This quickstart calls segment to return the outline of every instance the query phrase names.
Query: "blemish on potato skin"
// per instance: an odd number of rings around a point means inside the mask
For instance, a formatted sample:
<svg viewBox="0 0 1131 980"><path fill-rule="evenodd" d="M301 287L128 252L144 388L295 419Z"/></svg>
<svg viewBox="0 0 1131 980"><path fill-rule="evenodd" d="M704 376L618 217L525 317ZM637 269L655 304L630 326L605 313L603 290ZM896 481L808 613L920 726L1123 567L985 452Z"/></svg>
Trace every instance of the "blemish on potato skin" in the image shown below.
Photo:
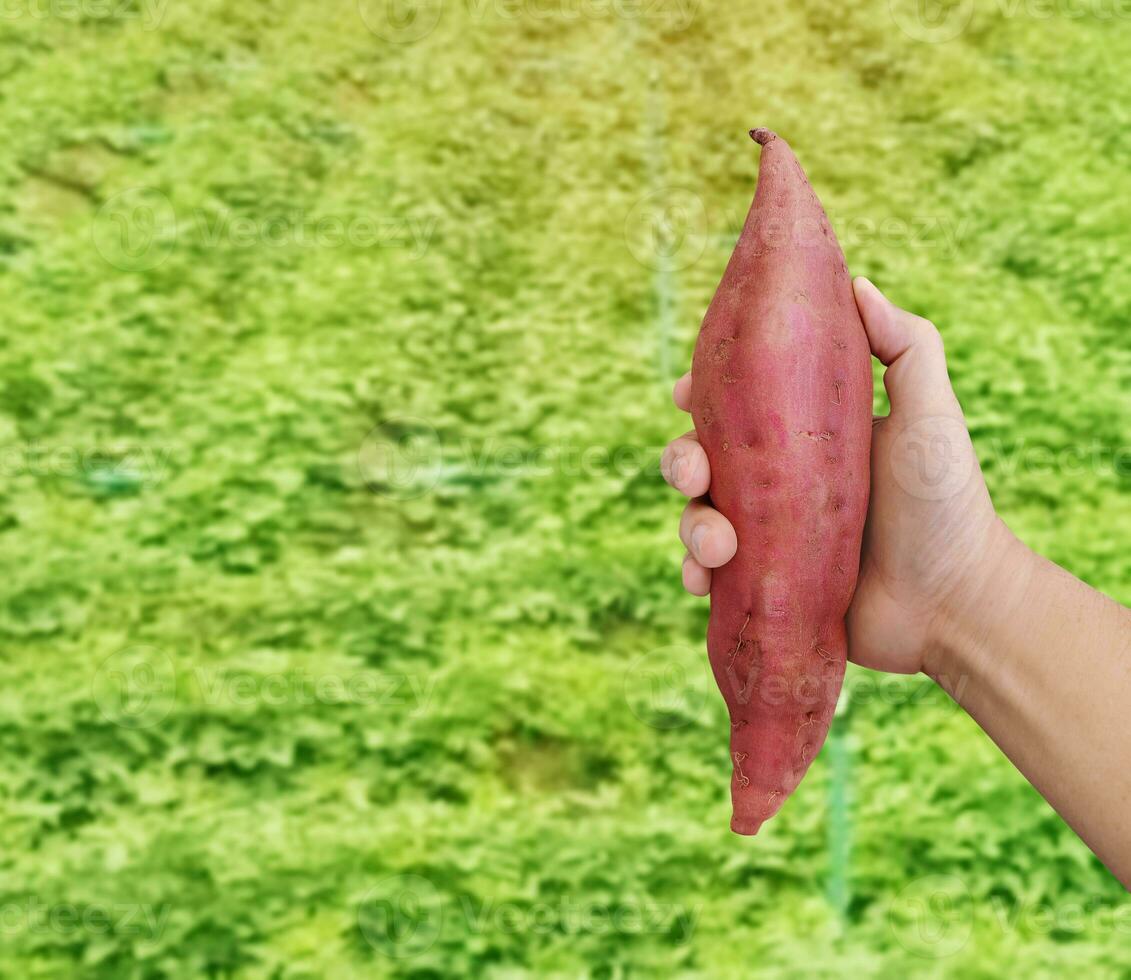
<svg viewBox="0 0 1131 980"><path fill-rule="evenodd" d="M736 698L739 704L744 705L749 703L752 685L756 682L758 675L758 670L752 669L747 673L747 677L742 686L736 693Z"/></svg>
<svg viewBox="0 0 1131 980"><path fill-rule="evenodd" d="M731 347L733 343L737 338L729 337L721 340L712 347L711 356L712 360L716 363L725 363L730 360L731 352Z"/></svg>
<svg viewBox="0 0 1131 980"><path fill-rule="evenodd" d="M763 668L762 650L760 640L742 640L740 631L739 637L726 669L730 684L735 692L735 698L740 705L748 704L753 690L760 682ZM739 673L735 668L735 663L743 649L749 649L751 652L744 679L739 677ZM744 623L743 630L748 625ZM747 624L750 617L748 613ZM738 686L741 679L741 687Z"/></svg>

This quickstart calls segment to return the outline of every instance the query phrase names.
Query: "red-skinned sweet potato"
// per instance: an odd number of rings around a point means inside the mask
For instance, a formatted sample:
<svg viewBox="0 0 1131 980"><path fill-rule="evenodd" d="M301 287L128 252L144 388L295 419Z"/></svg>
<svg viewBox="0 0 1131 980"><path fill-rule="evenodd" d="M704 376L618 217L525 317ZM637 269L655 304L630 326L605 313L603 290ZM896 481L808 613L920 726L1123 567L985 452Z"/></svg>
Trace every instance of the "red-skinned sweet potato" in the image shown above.
<svg viewBox="0 0 1131 980"><path fill-rule="evenodd" d="M750 134L763 147L756 195L735 250L703 322L693 361L692 410L696 431L711 464L711 502L737 529L738 551L732 561L713 572L708 647L711 665L731 715L733 831L753 835L792 794L825 740L844 677L846 658L845 617L855 589L869 494L873 388L869 345L855 302L844 257L821 204L787 142L761 128Z"/></svg>

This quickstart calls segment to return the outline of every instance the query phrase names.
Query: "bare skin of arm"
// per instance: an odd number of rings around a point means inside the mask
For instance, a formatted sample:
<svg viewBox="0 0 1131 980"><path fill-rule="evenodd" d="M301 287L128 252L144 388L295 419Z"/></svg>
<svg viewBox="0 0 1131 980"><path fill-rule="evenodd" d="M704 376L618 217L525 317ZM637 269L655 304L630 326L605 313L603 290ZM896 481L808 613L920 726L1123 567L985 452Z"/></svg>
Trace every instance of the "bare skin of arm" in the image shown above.
<svg viewBox="0 0 1131 980"><path fill-rule="evenodd" d="M894 307L868 280L855 281L856 298L874 354L886 367L885 384L893 410L873 426L872 493L858 588L848 617L849 659L867 668L896 673L926 673L954 697L1118 878L1131 887L1131 612L1025 547L997 517L948 376L941 335L930 322ZM680 536L688 550L682 569L685 588L699 596L710 592L711 571L733 558L738 543L732 525L709 505L710 467L693 431L669 444L661 462L665 479L691 499L680 522ZM675 385L675 404L688 411L691 387L689 374Z"/></svg>

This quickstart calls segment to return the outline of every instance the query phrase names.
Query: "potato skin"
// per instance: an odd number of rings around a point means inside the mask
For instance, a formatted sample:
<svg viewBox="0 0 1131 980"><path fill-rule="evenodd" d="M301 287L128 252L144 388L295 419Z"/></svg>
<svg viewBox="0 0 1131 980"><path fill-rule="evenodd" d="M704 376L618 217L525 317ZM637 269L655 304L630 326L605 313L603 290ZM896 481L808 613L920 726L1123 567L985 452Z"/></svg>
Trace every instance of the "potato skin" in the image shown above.
<svg viewBox="0 0 1131 980"><path fill-rule="evenodd" d="M727 565L713 571L708 647L713 672L731 713L733 831L751 836L784 805L824 743L843 681L847 651L844 620L856 587L869 496L873 385L870 351L842 251L823 209L788 143L765 129L750 134L763 145L757 192L740 238L703 322L693 360L692 413L697 433L711 463L711 501L737 529L738 552Z"/></svg>

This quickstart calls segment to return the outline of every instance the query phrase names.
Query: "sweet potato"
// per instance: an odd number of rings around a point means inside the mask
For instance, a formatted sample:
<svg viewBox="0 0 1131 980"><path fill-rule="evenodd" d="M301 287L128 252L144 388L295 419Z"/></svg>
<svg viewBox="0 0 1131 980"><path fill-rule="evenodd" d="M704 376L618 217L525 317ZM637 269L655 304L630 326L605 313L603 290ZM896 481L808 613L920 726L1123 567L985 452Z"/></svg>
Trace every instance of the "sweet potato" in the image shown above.
<svg viewBox="0 0 1131 980"><path fill-rule="evenodd" d="M704 319L694 355L692 409L696 431L711 463L711 501L736 527L737 556L713 573L708 644L711 665L731 715L733 832L752 835L783 806L825 741L844 676L846 660L845 617L855 589L869 495L873 387L869 345L854 299L845 259L824 210L787 142L766 129L750 132L763 148L756 194L738 243Z"/></svg>

